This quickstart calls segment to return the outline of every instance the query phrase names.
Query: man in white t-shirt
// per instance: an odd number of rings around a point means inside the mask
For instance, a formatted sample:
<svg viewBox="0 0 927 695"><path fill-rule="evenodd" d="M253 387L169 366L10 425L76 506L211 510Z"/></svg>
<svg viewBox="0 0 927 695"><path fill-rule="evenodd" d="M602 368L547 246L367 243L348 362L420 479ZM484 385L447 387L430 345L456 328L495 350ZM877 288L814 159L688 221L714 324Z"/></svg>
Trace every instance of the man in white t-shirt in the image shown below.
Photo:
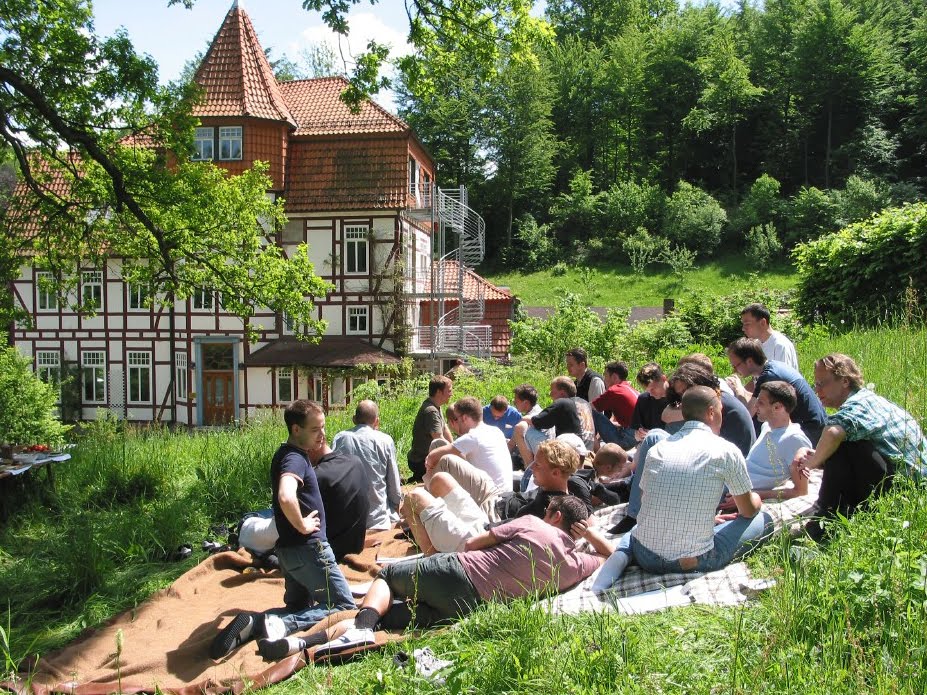
<svg viewBox="0 0 927 695"><path fill-rule="evenodd" d="M798 424L791 422L790 414L797 405L796 389L785 381L775 380L761 383L756 400L757 417L763 424L759 436L747 456L747 468L754 491L763 499L785 500L808 493L807 473L796 473L791 470L791 463L800 447L811 447L810 441ZM734 508L729 496L722 505L723 508ZM793 483L790 488L781 488L789 480Z"/></svg>
<svg viewBox="0 0 927 695"><path fill-rule="evenodd" d="M455 402L453 409L457 419L457 426L461 435L453 442L433 449L428 455L425 462L426 471L425 484L429 484L429 475L445 455L455 455L463 458L476 468L486 473L501 491L511 490L513 477L512 461L504 434L498 428L487 425L482 421L483 411L482 406L476 398L466 397Z"/></svg>
<svg viewBox="0 0 927 695"><path fill-rule="evenodd" d="M743 332L746 337L761 341L764 353L768 360L783 362L795 369L799 370L797 354L795 347L791 340L779 331L772 330L770 326L770 312L763 304L753 303L744 308L741 313L741 323Z"/></svg>

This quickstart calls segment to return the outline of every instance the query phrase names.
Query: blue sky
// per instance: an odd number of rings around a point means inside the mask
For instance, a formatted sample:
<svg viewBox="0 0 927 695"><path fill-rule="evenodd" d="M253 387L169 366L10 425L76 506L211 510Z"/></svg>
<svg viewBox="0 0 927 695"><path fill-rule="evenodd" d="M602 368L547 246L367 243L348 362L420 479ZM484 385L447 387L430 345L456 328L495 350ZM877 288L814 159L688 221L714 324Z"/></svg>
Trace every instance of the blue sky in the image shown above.
<svg viewBox="0 0 927 695"><path fill-rule="evenodd" d="M126 29L137 51L151 55L159 65L161 81L168 81L178 77L186 61L192 58L211 41L232 4L232 0L198 0L191 11L180 5L168 7L167 0L93 0L95 25L98 35L109 36L122 26ZM295 61L301 49L325 41L338 51L338 37L324 26L320 14L303 10L301 0L240 0L239 5L249 14L263 48L273 48L273 55L279 57L283 52ZM341 47L345 55L362 52L370 38L392 45L394 55L406 52L407 22L403 0L385 0L375 5L363 4L356 6L349 15L351 34Z"/></svg>

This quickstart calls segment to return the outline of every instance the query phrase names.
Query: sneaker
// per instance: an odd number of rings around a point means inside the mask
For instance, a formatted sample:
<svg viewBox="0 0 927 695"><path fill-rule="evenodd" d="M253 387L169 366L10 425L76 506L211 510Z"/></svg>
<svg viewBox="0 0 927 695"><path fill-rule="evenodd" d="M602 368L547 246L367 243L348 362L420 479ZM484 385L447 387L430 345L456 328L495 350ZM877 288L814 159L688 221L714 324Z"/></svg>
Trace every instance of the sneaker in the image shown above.
<svg viewBox="0 0 927 695"><path fill-rule="evenodd" d="M350 628L338 638L325 643L319 646L313 654L313 658L321 656L332 655L357 647L376 644L374 632L372 629Z"/></svg>
<svg viewBox="0 0 927 695"><path fill-rule="evenodd" d="M262 639L258 641L258 652L262 658L268 661L278 661L305 648L305 643L303 639L291 636L278 639Z"/></svg>
<svg viewBox="0 0 927 695"><path fill-rule="evenodd" d="M226 656L252 637L256 621L256 614L250 613L239 613L230 624L220 631L211 644L209 654L212 659L217 660Z"/></svg>
<svg viewBox="0 0 927 695"><path fill-rule="evenodd" d="M440 677L435 677L437 673L453 665L453 661L438 659L429 647L422 648L414 650L413 655L415 663L415 668L418 673L427 679L434 680L439 684L443 684L444 679Z"/></svg>

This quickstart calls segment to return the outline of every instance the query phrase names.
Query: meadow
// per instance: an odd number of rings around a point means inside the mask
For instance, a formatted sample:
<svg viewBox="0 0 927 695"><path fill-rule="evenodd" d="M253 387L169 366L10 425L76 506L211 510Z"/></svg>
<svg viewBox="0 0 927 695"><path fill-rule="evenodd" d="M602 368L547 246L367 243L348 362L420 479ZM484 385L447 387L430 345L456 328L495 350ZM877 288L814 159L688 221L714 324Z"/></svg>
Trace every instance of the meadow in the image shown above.
<svg viewBox="0 0 927 695"><path fill-rule="evenodd" d="M392 666L393 646L353 664L305 669L272 689L275 694L335 690L340 693L505 692L603 692L754 693L927 692L927 512L923 488L905 481L869 510L843 525L831 545L821 548L782 533L749 560L756 574L776 579L775 586L736 610L699 606L630 618L607 613L554 619L522 600L507 607L490 605L453 628L416 635L402 650L426 645L457 664L442 687ZM56 491L33 483L5 493L7 519L0 531L0 583L7 613L0 622L0 648L8 671L29 653L43 654L72 640L81 630L140 603L204 557L198 548L215 524L234 522L242 512L269 505L268 461L285 434L279 418L271 414L235 429L190 433L154 428L137 429L106 421L85 428L70 463L58 467ZM810 375L813 359L827 352L842 351L856 357L874 388L927 422L927 329L900 325L827 336L818 333L798 345L804 374ZM403 470L413 416L426 391L421 378L379 395L383 428L396 438ZM472 393L484 400L526 381L543 387L552 374L526 364L507 368L481 363L482 374L457 381L456 394ZM350 411L333 411L329 418L329 437L350 423ZM167 558L183 542L195 547L191 559L174 563Z"/></svg>
<svg viewBox="0 0 927 695"><path fill-rule="evenodd" d="M551 307L567 292L580 296L586 304L593 306L623 307L642 306L661 306L665 298L677 299L685 293L704 294L732 293L756 286L756 278L750 275L757 269L747 256L740 253L720 257L701 262L682 277L675 275L666 265L651 265L640 275L633 273L630 267L625 265L605 265L597 266L557 264L549 268L529 273L508 271L481 270L482 275L498 286L508 287L516 294L523 305ZM794 288L797 281L793 266L786 258L763 269L762 280L765 287L776 290L788 290Z"/></svg>

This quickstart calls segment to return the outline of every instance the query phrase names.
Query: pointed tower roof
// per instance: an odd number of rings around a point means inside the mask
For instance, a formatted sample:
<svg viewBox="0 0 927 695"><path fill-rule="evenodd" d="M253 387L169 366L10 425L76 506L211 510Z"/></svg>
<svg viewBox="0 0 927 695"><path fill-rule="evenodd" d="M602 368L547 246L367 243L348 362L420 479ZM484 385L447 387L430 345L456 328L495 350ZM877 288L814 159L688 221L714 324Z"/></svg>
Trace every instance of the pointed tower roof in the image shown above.
<svg viewBox="0 0 927 695"><path fill-rule="evenodd" d="M236 0L232 5L194 76L194 81L205 90L204 100L192 111L195 116L245 116L286 122L295 127L296 123L282 95L278 84L249 17Z"/></svg>

